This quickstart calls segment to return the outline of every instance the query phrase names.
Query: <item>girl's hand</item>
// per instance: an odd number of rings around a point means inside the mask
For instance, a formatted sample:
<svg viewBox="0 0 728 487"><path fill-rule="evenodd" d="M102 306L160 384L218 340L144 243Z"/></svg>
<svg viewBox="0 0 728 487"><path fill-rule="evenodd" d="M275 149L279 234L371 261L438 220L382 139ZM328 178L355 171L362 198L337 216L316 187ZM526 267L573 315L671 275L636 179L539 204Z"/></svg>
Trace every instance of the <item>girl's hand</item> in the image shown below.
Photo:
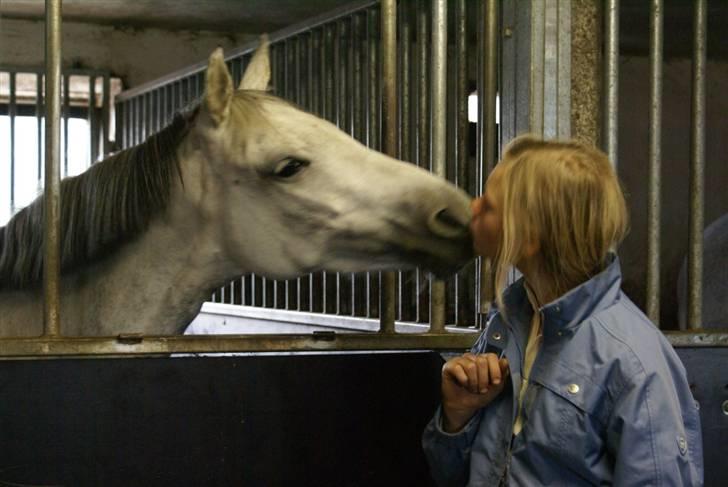
<svg viewBox="0 0 728 487"><path fill-rule="evenodd" d="M445 363L442 370L442 387L443 427L446 432L455 432L460 430L480 408L485 407L502 392L509 373L508 359L500 359L493 353L475 355L471 353L467 353L459 357L454 358Z"/></svg>

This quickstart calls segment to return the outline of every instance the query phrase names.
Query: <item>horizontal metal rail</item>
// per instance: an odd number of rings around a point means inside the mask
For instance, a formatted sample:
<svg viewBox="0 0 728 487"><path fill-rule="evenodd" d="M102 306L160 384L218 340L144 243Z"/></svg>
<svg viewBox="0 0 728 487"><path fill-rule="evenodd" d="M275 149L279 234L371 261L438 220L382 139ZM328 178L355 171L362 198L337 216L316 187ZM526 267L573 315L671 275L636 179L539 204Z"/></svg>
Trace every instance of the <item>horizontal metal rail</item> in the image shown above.
<svg viewBox="0 0 728 487"><path fill-rule="evenodd" d="M237 320L244 320L280 322L290 323L294 325L322 327L329 329L335 329L345 331L374 332L379 331L379 319L352 316L324 314L315 312L295 311L280 309L263 308L255 306L246 306L207 302L203 306L200 313L201 316L223 316L228 319ZM425 323L416 323L404 321L395 321L395 331L399 333L417 333L424 334L429 331L429 325ZM472 334L480 331L473 328L448 326L446 332Z"/></svg>
<svg viewBox="0 0 728 487"><path fill-rule="evenodd" d="M60 338L46 337L6 338L0 339L0 358L60 358L64 357L135 356L181 354L199 354L267 352L309 352L442 349L451 350L465 350L470 348L476 339L475 334L401 334L353 333L339 334L332 332L315 332L310 334L268 335L190 335L165 337L159 336L121 335L117 337L68 337Z"/></svg>
<svg viewBox="0 0 728 487"><path fill-rule="evenodd" d="M399 334L314 332L310 334L268 335L232 335L198 336L192 335L165 337L157 336L123 335L116 337L48 337L0 338L0 359L92 357L124 357L179 354L198 354L276 352L324 352L347 351L410 350L449 350L460 351L469 349L477 337L475 333L415 334ZM728 347L728 332L722 331L700 333L680 332L666 332L666 336L674 347Z"/></svg>

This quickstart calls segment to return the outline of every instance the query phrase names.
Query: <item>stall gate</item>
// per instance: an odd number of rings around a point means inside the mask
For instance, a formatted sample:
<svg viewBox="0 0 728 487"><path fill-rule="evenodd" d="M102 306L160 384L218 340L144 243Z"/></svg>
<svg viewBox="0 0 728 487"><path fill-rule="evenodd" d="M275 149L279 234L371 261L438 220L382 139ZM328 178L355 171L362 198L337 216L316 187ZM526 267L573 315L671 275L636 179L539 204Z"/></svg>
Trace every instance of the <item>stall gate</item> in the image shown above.
<svg viewBox="0 0 728 487"><path fill-rule="evenodd" d="M448 13L445 4L406 1L390 7L367 1L358 8L335 13L273 34L271 38L272 89L274 93L332 122L364 144L440 174L472 194L477 194L482 181L475 158L474 134L468 121L468 95L477 88L469 85L468 63L477 58L471 48L475 36L466 30L466 19L484 15L483 2L460 2ZM254 275L244 276L220 289L210 300L215 303L376 319L381 317L379 294L384 277L377 273L346 274L321 272L290 281L275 281ZM204 63L154 83L125 92L117 100L117 118L121 148L137 144L170 121L175 111L196 104L204 88ZM430 279L420 270L396 273L394 310L397 322L430 323L431 313L436 321L472 327L477 321L475 286L477 271L475 264L471 264L441 286L435 282L432 312ZM227 54L227 63L235 83L239 82L256 43ZM388 61L382 44L387 42L381 27L386 24L382 11L392 7L391 20L396 23L398 34L389 48L396 59ZM383 92L388 82L393 82L395 106L393 126L384 127ZM446 50L448 21L456 26L454 38L459 49ZM389 132L394 138L393 151L384 146ZM389 78L382 77L386 69L392 70ZM433 92L438 85L441 93ZM438 57L437 46L442 46Z"/></svg>
<svg viewBox="0 0 728 487"><path fill-rule="evenodd" d="M385 485L387 480L428 482L416 438L437 400L439 357L431 353L369 355L156 359L141 361L7 361L2 369L2 385L16 397L29 398L18 407L4 400L1 428L30 445L43 445L48 475L15 477L19 481L55 482L59 479L80 479L81 484L172 479L223 484L243 480L281 485L306 478L319 485ZM578 63L590 63L573 51L586 2L534 0L530 1L365 1L272 35L273 92L329 120L364 143L437 173L477 196L503 142L524 131L559 137L572 136L598 143L616 161L619 54L619 0L604 3L604 64L594 55L593 78L572 82ZM477 261L446 282L432 281L420 271L374 274L316 274L283 282L247 275L218 290L211 299L218 312L265 315L284 321L314 323L319 319L364 324L383 333L297 335L286 337L105 337L79 340L61 337L57 317L57 275L47 277L49 323L45 337L0 340L1 357L122 356L207 352L414 349L467 349L492 294L487 266ZM728 333L700 329L705 122L706 0L694 1L694 63L692 108L689 333L667 332L686 365L701 410L706 458L706 485L718 485L727 475L719 443L728 431L728 399L723 372ZM168 123L175 112L195 104L203 90L204 62L121 94L115 104L118 147L131 147ZM648 313L659 324L661 67L664 11L661 0L651 2L652 102L650 140ZM159 465L134 447L147 440L171 447L170 434L192 450L198 437L204 438L204 457L219 469L205 477L183 456L183 467L173 465L180 457L158 448ZM59 1L49 0L49 77L56 87L47 94L51 140L57 132L60 110L57 89L60 79L58 52L52 48L60 28ZM254 432L283 430L283 420L295 435L272 434L273 451L305 450L301 461L286 456L287 465L248 440ZM354 377L363 388L341 392L374 407L353 409L362 421L346 423L346 404L326 377L347 385ZM188 418L208 418L203 428L181 437L173 405L193 408ZM227 65L238 83L255 44L227 54ZM38 451L4 447L2 456L23 467ZM214 380L216 367L239 379L248 394L234 394L235 381ZM380 452L367 456L355 447L351 452L364 462L336 454L357 443ZM574 121L574 112L601 114L587 130ZM59 174L58 139L51 141L50 170ZM49 440L48 430L70 439L74 428L84 433L78 442ZM331 442L325 458L316 457L317 439ZM119 421L81 421L100 411ZM476 100L474 125L468 122L468 99ZM58 214L49 211L50 249ZM397 333L406 322L425 334ZM59 191L55 178L47 183L46 195ZM383 423L393 436L371 435ZM602 53L597 33L585 40ZM387 450L387 443L396 437L402 451ZM128 458L114 449L120 440L130 452ZM23 412L32 409L38 421L23 420ZM177 394L189 386L200 394L191 396ZM37 381L53 368L52 382ZM344 423L350 435L343 441L339 427ZM381 366L366 377L356 373ZM77 408L79 398L92 409ZM236 462L243 454L255 462ZM97 386L102 397L87 394ZM301 376L290 372L311 367ZM52 401L44 390L56 391ZM140 408L152 417L138 416ZM133 431L141 423L146 432ZM86 364L98 362L92 372Z"/></svg>

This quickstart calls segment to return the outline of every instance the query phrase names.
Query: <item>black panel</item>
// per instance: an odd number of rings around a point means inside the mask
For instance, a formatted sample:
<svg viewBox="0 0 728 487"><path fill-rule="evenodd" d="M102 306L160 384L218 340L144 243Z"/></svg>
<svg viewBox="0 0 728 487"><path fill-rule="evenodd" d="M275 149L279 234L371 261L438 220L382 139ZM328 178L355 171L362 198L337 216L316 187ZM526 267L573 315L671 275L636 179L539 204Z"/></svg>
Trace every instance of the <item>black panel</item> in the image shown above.
<svg viewBox="0 0 728 487"><path fill-rule="evenodd" d="M29 361L0 362L0 483L82 486L146 486L153 485L198 486L235 485L272 486L305 485L328 486L432 485L420 444L420 434L438 402L440 357L433 353L402 353L398 354L367 354L204 358Z"/></svg>
<svg viewBox="0 0 728 487"><path fill-rule="evenodd" d="M83 486L219 486L242 485L265 486L432 486L420 444L421 431L438 403L441 359L437 353L395 353L156 359L106 359L0 362L0 485L21 484ZM694 393L701 404L707 487L721 487L728 475L722 447L728 436L728 418L720 408L728 396L728 348L702 349L680 348L678 352L687 367Z"/></svg>

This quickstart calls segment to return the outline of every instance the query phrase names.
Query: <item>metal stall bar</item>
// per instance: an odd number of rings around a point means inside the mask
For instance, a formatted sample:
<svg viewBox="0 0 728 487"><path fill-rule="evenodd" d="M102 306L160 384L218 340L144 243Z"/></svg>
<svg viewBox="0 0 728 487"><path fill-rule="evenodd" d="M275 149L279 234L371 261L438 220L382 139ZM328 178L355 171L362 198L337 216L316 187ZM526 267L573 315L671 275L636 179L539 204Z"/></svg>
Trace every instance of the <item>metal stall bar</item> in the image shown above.
<svg viewBox="0 0 728 487"><path fill-rule="evenodd" d="M366 13L357 13L352 18L351 43L353 49L352 60L352 68L354 72L353 88L353 98L352 129L353 135L360 143L366 143L365 136L366 118L367 114L364 88L367 82L367 71L365 67L365 52L363 44L366 40L365 30L366 26ZM367 299L368 273L359 273L354 275L352 306L352 316L367 316Z"/></svg>
<svg viewBox="0 0 728 487"><path fill-rule="evenodd" d="M214 353L296 351L365 351L386 349L403 350L441 349L468 350L478 336L472 333L454 333L434 335L425 335L410 333L383 334L373 333L354 333L338 334L325 333L265 335L232 335L222 336L186 335L163 337L158 336L84 337L62 340L43 337L28 337L9 339L0 339L0 359L23 357L42 357L47 358L107 356L139 356L148 355L167 356L174 353Z"/></svg>
<svg viewBox="0 0 728 487"><path fill-rule="evenodd" d="M647 271L646 284L646 312L651 321L659 326L660 320L660 271L661 181L660 175L661 165L661 140L663 41L664 8L662 0L652 0L651 5L650 28L650 53L651 75L650 93L649 166L648 189Z"/></svg>
<svg viewBox="0 0 728 487"><path fill-rule="evenodd" d="M333 50L333 122L341 130L346 131L345 114L346 79L345 72L346 61L345 56L345 36L346 29L343 20L337 20L332 27L334 31ZM345 310L345 293L341 291L346 284L346 275L338 272L335 275L333 312L339 316Z"/></svg>
<svg viewBox="0 0 728 487"><path fill-rule="evenodd" d="M103 75L102 101L101 120L103 136L103 155L105 156L111 152L111 139L110 132L111 120L110 97L110 75L107 73Z"/></svg>
<svg viewBox="0 0 728 487"><path fill-rule="evenodd" d="M292 94L293 101L299 106L303 106L303 92L304 80L302 77L302 58L303 52L302 50L303 36L299 35L294 38L293 54L294 60L293 72L294 86ZM289 282L286 283L286 309L292 309L294 306L296 310L301 310L301 291L302 279L299 277L295 280L294 291L289 297ZM296 302L292 305L289 299L292 299Z"/></svg>
<svg viewBox="0 0 728 487"><path fill-rule="evenodd" d="M342 127L345 132L354 138L354 120L355 104L359 101L355 95L355 71L354 46L357 41L354 30L354 19L357 15L352 15L347 17L341 21L343 29L342 32L344 46L342 53L346 62L345 64L342 85L344 92L348 95L343 98L344 104L341 112L343 119ZM341 294L345 299L342 303L342 314L354 316L356 288L356 273L346 273L342 276L346 290Z"/></svg>
<svg viewBox="0 0 728 487"><path fill-rule="evenodd" d="M446 178L446 161L447 139L446 125L447 115L447 6L446 0L432 0L432 53L431 76L432 81L431 94L432 111L431 115L432 133L432 172L439 177ZM444 281L430 277L431 290L430 297L430 329L432 333L443 333L445 329L445 285Z"/></svg>
<svg viewBox="0 0 728 487"><path fill-rule="evenodd" d="M689 251L688 258L688 328L693 329L702 328L702 291L703 257L704 203L705 141L705 86L707 23L707 0L695 0L694 5L694 27L691 104L690 183Z"/></svg>
<svg viewBox="0 0 728 487"><path fill-rule="evenodd" d="M335 123L335 116L334 105L335 99L333 74L334 68L332 60L334 48L333 29L333 25L325 25L322 29L320 66L321 80L321 116L330 122ZM333 275L325 271L321 271L322 292L321 296L322 302L322 313L328 313L333 312L335 308L335 289L331 288L334 281Z"/></svg>
<svg viewBox="0 0 728 487"><path fill-rule="evenodd" d="M89 96L87 107L88 111L87 115L87 119L89 126L89 164L93 164L98 159L99 145L99 136L100 138L98 119L96 111L96 78L93 74L89 74L89 84L88 82Z"/></svg>
<svg viewBox="0 0 728 487"><path fill-rule="evenodd" d="M469 170L471 166L468 163L468 94L467 29L467 5L465 0L457 0L455 7L455 51L454 59L456 65L454 71L455 76L454 117L454 144L456 168L455 173L455 184L472 195ZM474 288L474 283L471 263L456 274L454 281L454 322L458 325L466 325L472 320L472 316L468 313L469 303L473 300L468 298L468 291Z"/></svg>
<svg viewBox="0 0 728 487"><path fill-rule="evenodd" d="M384 151L388 156L397 157L397 67L397 9L396 0L382 0L380 16L381 28L382 76L383 81L382 96L382 132L384 140ZM380 273L380 333L395 333L396 280L394 271L388 271Z"/></svg>
<svg viewBox="0 0 728 487"><path fill-rule="evenodd" d="M62 112L63 120L63 142L62 146L63 148L63 177L69 177L69 134L70 104L70 73L62 74L62 78L63 92L62 90L63 102Z"/></svg>
<svg viewBox="0 0 728 487"><path fill-rule="evenodd" d="M315 30L310 32L308 42L308 54L306 74L307 83L306 108L313 113L317 113L318 103L318 84L314 66L315 66L314 59L315 55L318 51L318 46L319 40L318 31ZM315 275L311 272L308 276L308 290L307 297L308 306L302 309L312 312L314 311L314 301Z"/></svg>
<svg viewBox="0 0 728 487"><path fill-rule="evenodd" d="M43 145L41 141L43 140L43 132L42 128L43 124L43 113L44 109L43 98L43 73L38 72L36 78L36 120L37 142L37 191L40 192L43 186Z"/></svg>
<svg viewBox="0 0 728 487"><path fill-rule="evenodd" d="M429 74L428 70L429 62L429 29L427 3L419 1L416 4L416 25L417 51L416 55L418 84L417 91L417 129L416 133L417 143L417 166L430 170L431 166L430 155L430 121L429 112L430 108L428 95L429 87ZM415 290L416 296L415 322L429 322L429 301L428 282L423 271L418 267L415 271Z"/></svg>
<svg viewBox="0 0 728 487"><path fill-rule="evenodd" d="M605 99L604 122L604 142L605 151L613 165L617 166L618 146L618 79L619 73L618 69L619 55L619 0L607 0L605 11L605 78L604 85Z"/></svg>
<svg viewBox="0 0 728 487"><path fill-rule="evenodd" d="M399 6L398 22L399 42L399 55L398 76L399 88L398 103L399 107L398 112L399 119L398 124L400 132L398 157L402 160L413 161L412 155L411 108L411 58L410 53L411 47L412 29L410 1L400 1ZM414 314L414 301L416 297L413 286L414 280L414 271L399 271L398 275L397 302L397 321L412 321Z"/></svg>
<svg viewBox="0 0 728 487"><path fill-rule="evenodd" d="M478 105L478 131L477 136L478 158L478 193L482 194L488 176L496 164L496 146L497 142L496 113L497 79L498 45L498 0L484 0L481 4L484 11L482 16L483 22L479 23L479 40L478 44L479 56L479 65L477 81ZM488 259L480 258L478 311L482 320L487 315L495 295L492 270ZM486 325L481 321L480 326Z"/></svg>
<svg viewBox="0 0 728 487"><path fill-rule="evenodd" d="M377 43L379 36L378 11L370 8L367 12L366 42L367 56L367 69L369 76L366 95L367 107L367 146L376 150L380 150L380 120L379 89L380 85L379 58ZM379 295L379 274L367 272L366 298L367 308L367 317L377 317L380 312L378 299L373 299L374 295Z"/></svg>
<svg viewBox="0 0 728 487"><path fill-rule="evenodd" d="M56 336L60 334L60 181L60 113L61 41L61 0L46 0L46 85L45 180L44 203L45 229L43 242L44 246L43 276L44 300L44 336Z"/></svg>
<svg viewBox="0 0 728 487"><path fill-rule="evenodd" d="M16 104L16 79L17 73L13 71L9 73L9 108L8 112L10 124L10 142L9 146L10 154L10 205L11 217L15 212L15 140Z"/></svg>

